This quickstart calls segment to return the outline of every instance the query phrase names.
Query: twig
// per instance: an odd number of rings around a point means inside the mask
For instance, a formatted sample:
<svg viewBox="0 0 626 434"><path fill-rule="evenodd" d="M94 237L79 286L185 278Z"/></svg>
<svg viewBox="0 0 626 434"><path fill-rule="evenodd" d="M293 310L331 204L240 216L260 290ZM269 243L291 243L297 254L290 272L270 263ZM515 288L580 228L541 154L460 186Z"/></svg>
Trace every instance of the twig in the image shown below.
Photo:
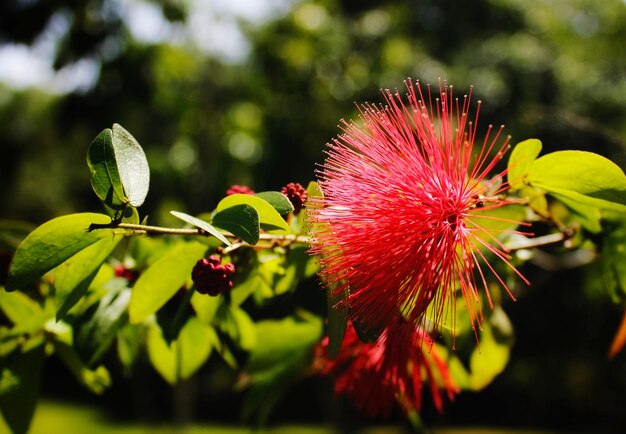
<svg viewBox="0 0 626 434"><path fill-rule="evenodd" d="M199 228L174 228L137 224L110 222L112 223L100 224L94 223L89 226L88 231L103 229L126 229L132 231L129 235L152 235L150 234L163 235L196 236L211 236L208 232ZM261 233L258 240L270 241L281 245L295 243L310 244L312 241L311 237L305 235L287 234L277 234ZM238 241L231 246L224 249L230 252L248 244L242 241ZM235 240L240 240L236 236L228 232L223 232L224 237Z"/></svg>

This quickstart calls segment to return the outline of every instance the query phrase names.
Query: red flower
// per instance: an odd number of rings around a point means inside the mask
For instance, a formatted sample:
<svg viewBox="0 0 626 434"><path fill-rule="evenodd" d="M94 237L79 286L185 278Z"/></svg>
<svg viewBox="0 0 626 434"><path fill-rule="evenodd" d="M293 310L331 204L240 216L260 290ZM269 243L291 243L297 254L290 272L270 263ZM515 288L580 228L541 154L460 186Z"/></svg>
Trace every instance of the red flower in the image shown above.
<svg viewBox="0 0 626 434"><path fill-rule="evenodd" d="M325 356L329 338L324 339L316 351L315 367L322 375L333 375L335 379L334 387L335 393L348 395L354 402L356 407L372 416L388 416L397 402L406 414L414 411L419 412L422 404L422 388L425 380L430 390L434 405L441 413L443 406L442 389L450 401L460 391L451 376L444 360L437 352L432 339L421 330L404 321L401 325L385 330L376 343L362 343L351 325L347 328L341 351L337 359L329 359Z"/></svg>
<svg viewBox="0 0 626 434"><path fill-rule="evenodd" d="M350 319L368 328L381 330L402 317L417 325L423 325L425 309L433 303L431 320L438 329L448 318L454 323L456 290L460 289L465 299L473 326L478 327L482 317L478 287L483 286L491 305L486 280L491 273L509 293L508 287L485 258L485 248L517 272L509 262L505 247L495 238L501 232L481 227L490 217L476 213L509 204L498 195L507 189L507 183L499 184L506 170L493 179L486 178L508 149L509 136L500 141L503 127L494 131L490 125L483 142L475 148L479 100L474 121L469 119L471 93L460 99L453 97L453 87L440 83L440 97L432 98L430 85L423 92L419 84L406 81L408 105L398 92L384 91L385 106L366 104L360 107L361 123L343 122L341 135L328 144L327 159L319 175L323 199L311 207L310 219L315 229L312 252L320 255L321 276L337 297L342 296Z"/></svg>

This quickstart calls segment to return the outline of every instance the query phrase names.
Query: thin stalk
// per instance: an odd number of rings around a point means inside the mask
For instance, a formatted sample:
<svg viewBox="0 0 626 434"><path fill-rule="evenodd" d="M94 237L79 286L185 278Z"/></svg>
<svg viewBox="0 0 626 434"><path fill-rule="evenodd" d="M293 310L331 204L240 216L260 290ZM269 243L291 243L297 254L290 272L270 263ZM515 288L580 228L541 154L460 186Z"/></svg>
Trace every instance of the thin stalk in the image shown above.
<svg viewBox="0 0 626 434"><path fill-rule="evenodd" d="M105 224L91 224L88 231L103 229L126 229L132 232L128 235L168 235L191 236L210 236L210 234L202 229L198 228L173 228L147 225L127 223L120 223L112 222ZM276 243L297 243L310 244L312 240L310 236L291 234L275 234L261 233L258 240L269 241ZM223 232L224 236L230 239L239 240L236 236L228 232ZM248 244L241 242L237 242L242 245L234 248L237 248ZM235 245L230 247L232 252Z"/></svg>

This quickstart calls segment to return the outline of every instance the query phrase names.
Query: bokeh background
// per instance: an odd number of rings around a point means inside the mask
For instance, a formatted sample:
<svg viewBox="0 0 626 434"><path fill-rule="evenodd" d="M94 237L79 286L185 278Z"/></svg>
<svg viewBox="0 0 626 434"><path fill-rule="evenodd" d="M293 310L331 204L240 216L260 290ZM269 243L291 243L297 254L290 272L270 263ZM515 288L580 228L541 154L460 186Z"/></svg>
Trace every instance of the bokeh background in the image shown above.
<svg viewBox="0 0 626 434"><path fill-rule="evenodd" d="M405 0L401 1L293 0L8 0L0 3L0 218L25 220L37 224L56 216L79 211L99 211L99 202L89 186L85 157L88 144L101 130L119 122L137 138L146 151L151 170L151 189L143 209L154 223L167 224L170 209L196 213L210 210L231 183L246 184L258 191L276 189L289 182L309 183L323 157L324 144L337 134L339 119L356 117L355 102L380 102L379 88L400 88L406 76L436 85L440 77L455 85L459 94L474 84L473 98L482 100L481 123L505 124L515 143L531 136L543 141L545 150L576 149L598 152L624 167L626 162L626 2L622 0ZM440 415L427 406L424 415L425 424L436 427L500 427L579 432L626 432L626 354L609 361L606 353L623 311L623 303L607 294L593 265L565 270L550 262L527 267L534 286L524 289L517 302L505 306L516 328L516 343L508 369L480 394L464 393ZM231 379L223 367L204 371L191 383L171 391L148 367L129 378L117 371L114 388L99 399L89 396L53 361L47 368L42 393L54 406L45 410L50 417L75 409L78 402L96 404L108 422L154 423L182 421L236 423L239 395L223 387ZM306 381L283 400L271 423L337 424L348 428L376 426L382 422L358 418L345 403L329 401L327 385Z"/></svg>

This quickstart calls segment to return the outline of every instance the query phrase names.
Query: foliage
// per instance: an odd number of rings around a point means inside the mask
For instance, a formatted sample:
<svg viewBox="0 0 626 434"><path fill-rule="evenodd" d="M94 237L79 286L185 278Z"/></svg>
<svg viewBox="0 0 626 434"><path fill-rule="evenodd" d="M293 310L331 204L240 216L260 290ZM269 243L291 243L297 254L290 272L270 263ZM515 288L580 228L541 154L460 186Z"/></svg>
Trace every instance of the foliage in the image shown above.
<svg viewBox="0 0 626 434"><path fill-rule="evenodd" d="M177 211L171 212L188 226L171 228L139 224L137 206L141 205L148 189L148 166L138 142L118 124L98 136L88 150L92 187L108 214L82 213L58 217L32 230L15 249L5 286L0 295L0 308L11 324L2 328L2 371L0 409L14 433L26 432L36 403L38 376L45 358L55 354L84 386L98 395L111 385L110 373L100 361L115 347L121 363L130 368L143 350L156 371L172 386L193 376L215 352L232 369L242 373L238 385L248 389L243 416L264 422L288 385L311 372L313 349L323 335L323 307L319 312L296 307L277 320L261 313L286 294L296 292L301 282L312 277L318 269L313 257L306 254L309 237L303 230L303 214L296 214L286 197L277 191L253 195L235 194L222 199L214 209L196 217ZM519 143L508 160L514 209L525 203L527 219L553 226L548 233L538 237L504 231L501 241L511 251L530 253L543 246L575 240L574 249L594 241L581 228L589 218L585 211L621 210L626 204L626 175L610 161L596 154L571 151L555 152L539 157L541 145L536 139ZM437 351L443 353L455 383L463 389L482 390L507 366L513 341L513 327L496 296L493 309L479 333L469 330L467 312L459 310L455 328L449 328L445 338L454 340L454 352L437 343ZM213 298L195 292L191 274L196 262L214 251L236 266L238 280L233 289ZM329 294L328 330L331 354L336 354L341 345L346 319ZM556 222L556 202L536 199L546 194L565 199L563 204L571 210L569 216L558 216L568 224ZM115 147L115 130L122 135L133 151L119 153ZM622 239L612 232L603 236L609 249ZM622 267L608 263L617 282L624 280ZM320 197L313 182L308 189L311 197ZM551 203L545 210L532 208L535 203ZM1 232L7 238L15 231L10 225ZM579 171L575 178L563 175ZM517 255L518 262L529 255ZM472 349L474 337L479 345Z"/></svg>
<svg viewBox="0 0 626 434"><path fill-rule="evenodd" d="M67 19L68 27L52 54L57 69L79 60L94 60L100 69L93 86L61 95L38 89L16 90L0 86L0 180L3 190L0 227L0 265L7 264L20 241L36 228L23 219L38 223L79 210L93 210L103 198L91 193L83 167L85 147L102 127L117 119L145 143L152 191L140 208L151 223L178 228L183 222L212 235L132 237L133 230L108 228L90 232L96 237L117 231L53 266L40 282L36 278L0 301L3 313L0 390L16 394L20 376L11 369L20 365L16 346L26 357L37 356L30 378L21 388L32 396L41 357L35 344L42 335L50 342L62 335L91 369L103 362L115 379L116 356L128 374L145 362L147 333L158 328L171 351L190 313L218 334L206 364L245 365L247 352L240 350L236 315L219 309L223 302L247 312L253 323L274 318L276 306L292 305L315 269L314 261L306 259L306 245L285 240L273 247L253 205L244 203L210 215L230 183L247 183L259 190L268 190L292 180L307 181L312 166L321 159L321 145L335 134L337 119L350 116L354 100L373 100L377 88L396 85L408 75L432 82L439 77L476 85L475 96L490 101L482 110L495 124L507 119L507 131L515 137L543 137L543 157L538 140L512 150L526 159L509 167L509 178L514 196L529 200L521 210L545 248L537 250L527 239L514 236L505 239L516 264L528 261L522 271L534 284L528 288L512 288L519 302L512 304L495 290L493 297L513 319L517 344L502 376L483 394L471 395L472 409L447 408L452 420L477 421L477 408L491 408L502 402L502 395L514 389L527 424L549 424L565 430L621 426L622 416L604 417L613 410L617 415L622 403L610 398L624 391L619 345L612 365L605 361L603 352L623 312L626 290L623 255L624 223L619 181L603 196L583 185L571 186L572 174L552 172L562 162L577 174L578 182L587 179L578 158L587 157L605 178L624 165L625 100L623 40L626 36L626 9L622 1L472 0L458 4L450 1L349 2L340 0L294 2L288 12L276 14L261 25L244 24L251 54L237 65L185 44L139 40L129 29L128 21L106 1L3 2L0 9L2 43L35 44L53 18ZM208 251L257 240L263 249L237 248L230 259L239 265L230 299L203 297L194 291L186 305L182 288L163 288L165 303L145 321L129 324L128 305L136 280L114 275L119 265L139 275L176 248L203 242ZM475 348L471 329L460 330L455 344L463 370L471 366L471 360L491 360L484 350ZM194 20L189 2L152 2L168 21L186 26ZM338 352L345 325L344 313L330 301L327 329ZM66 241L92 223L108 224L122 206L111 198L111 208L75 227L67 226ZM487 412L480 424L517 424L510 412ZM23 268L22 278L29 279L61 258L55 257ZM297 217L289 223L294 236L309 232ZM29 416L25 405L16 415L12 426L19 428ZM124 224L140 224L138 212L121 216ZM65 348L51 343L44 348L46 356ZM281 216L289 214L260 193ZM568 147L572 160L553 154ZM118 202L127 197L117 180ZM606 156L618 165L612 165L589 151ZM0 282L6 282L5 268L0 266ZM30 317L18 327L12 319ZM9 328L25 339L16 339Z"/></svg>

